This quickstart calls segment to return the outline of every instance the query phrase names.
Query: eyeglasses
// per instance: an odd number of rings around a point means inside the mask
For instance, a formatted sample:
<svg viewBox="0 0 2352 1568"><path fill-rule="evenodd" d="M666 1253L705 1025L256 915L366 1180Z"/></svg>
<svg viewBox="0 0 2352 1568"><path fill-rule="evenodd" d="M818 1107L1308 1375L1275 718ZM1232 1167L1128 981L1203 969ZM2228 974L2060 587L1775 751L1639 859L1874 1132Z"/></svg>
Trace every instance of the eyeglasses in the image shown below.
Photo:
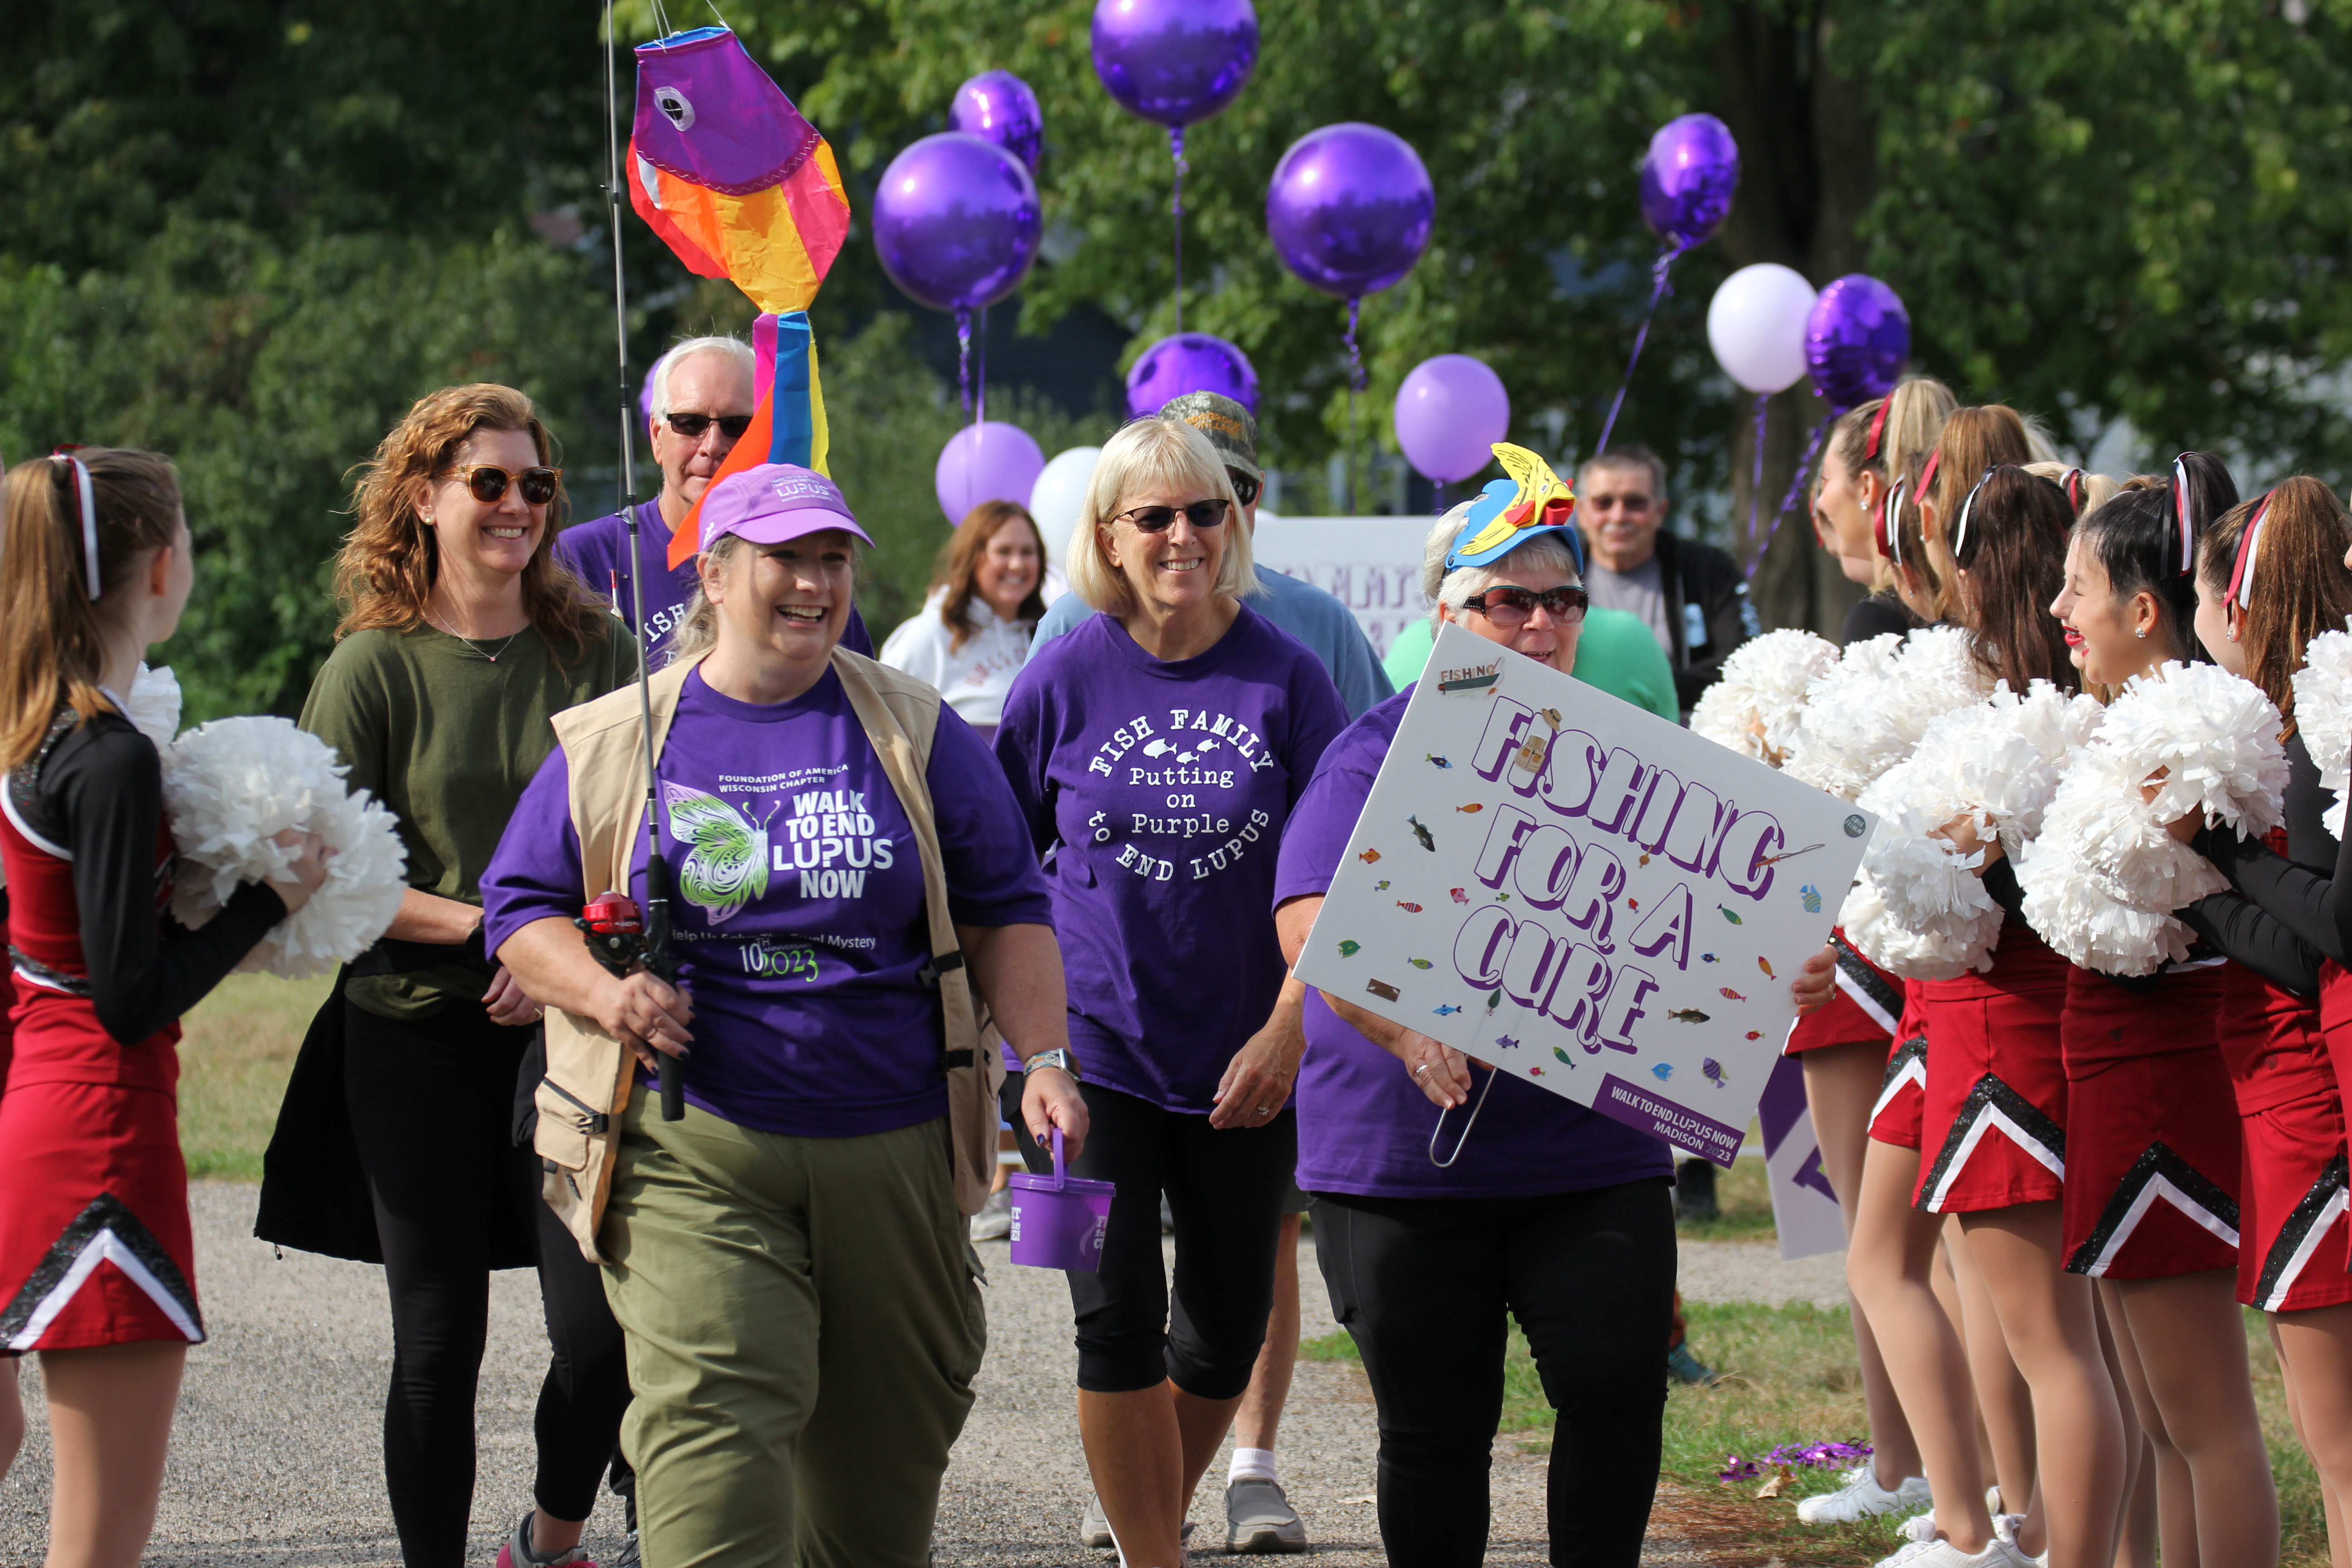
<svg viewBox="0 0 2352 1568"><path fill-rule="evenodd" d="M1580 623L1590 605L1590 594L1581 587L1563 586L1539 592L1517 585L1495 585L1464 601L1463 609L1481 614L1500 628L1512 629L1526 626L1538 605L1561 624Z"/></svg>
<svg viewBox="0 0 2352 1568"><path fill-rule="evenodd" d="M713 416L706 414L672 412L665 416L667 425L677 434L689 439L698 439L715 422L728 440L738 440L746 433L754 416L751 415Z"/></svg>
<svg viewBox="0 0 2352 1568"><path fill-rule="evenodd" d="M1169 531L1180 514L1196 530L1206 530L1221 526L1226 520L1229 503L1222 499L1209 499L1193 502L1181 509L1166 506L1147 506L1117 515L1113 521L1127 521L1140 533L1158 533Z"/></svg>
<svg viewBox="0 0 2352 1568"><path fill-rule="evenodd" d="M1621 510L1630 516L1645 516L1655 504L1654 496L1640 492L1631 492L1621 496L1604 492L1598 494L1588 494L1583 499L1584 508L1593 511Z"/></svg>
<svg viewBox="0 0 2352 1568"><path fill-rule="evenodd" d="M497 466L478 465L456 471L450 478L466 485L473 498L485 505L495 504L504 497L510 483L519 482L522 499L531 506L543 506L553 500L562 469L544 467L530 467L516 474Z"/></svg>
<svg viewBox="0 0 2352 1568"><path fill-rule="evenodd" d="M1241 506L1246 507L1255 503L1262 489L1262 480L1228 467L1227 475Z"/></svg>

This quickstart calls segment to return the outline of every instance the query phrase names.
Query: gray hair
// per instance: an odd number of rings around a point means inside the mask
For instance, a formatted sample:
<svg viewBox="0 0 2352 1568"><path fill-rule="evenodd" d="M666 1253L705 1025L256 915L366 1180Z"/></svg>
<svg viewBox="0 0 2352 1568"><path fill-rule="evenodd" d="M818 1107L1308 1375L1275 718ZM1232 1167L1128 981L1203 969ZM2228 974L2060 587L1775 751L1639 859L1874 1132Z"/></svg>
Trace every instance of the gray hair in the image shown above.
<svg viewBox="0 0 2352 1568"><path fill-rule="evenodd" d="M1444 563L1476 497L1451 508L1433 526L1424 543L1422 579L1422 594L1433 604L1429 616L1433 630L1442 623L1441 608L1453 610L1458 619L1464 602L1487 587L1508 579L1515 568L1546 567L1564 573L1574 582L1581 582L1573 550L1559 533L1545 533L1530 539L1486 566L1465 566L1448 572Z"/></svg>
<svg viewBox="0 0 2352 1568"><path fill-rule="evenodd" d="M657 422L671 413L670 381L675 369L684 362L700 353L712 353L724 354L740 366L748 377L756 379L756 358L751 346L731 336L701 336L682 341L666 353L653 372L651 392L651 417Z"/></svg>
<svg viewBox="0 0 2352 1568"><path fill-rule="evenodd" d="M1666 471L1664 460L1647 447L1628 443L1592 457L1579 468L1575 488L1580 493L1587 488L1586 476L1598 469L1645 469L1649 474L1653 499L1663 503L1668 499Z"/></svg>
<svg viewBox="0 0 2352 1568"><path fill-rule="evenodd" d="M719 635L717 605L709 600L698 582L670 639L662 662L666 665L688 664L709 654L718 646ZM732 571L737 558L744 552L748 542L740 534L729 533L721 536L703 556L723 577ZM853 595L863 566L863 552L853 536L850 542Z"/></svg>

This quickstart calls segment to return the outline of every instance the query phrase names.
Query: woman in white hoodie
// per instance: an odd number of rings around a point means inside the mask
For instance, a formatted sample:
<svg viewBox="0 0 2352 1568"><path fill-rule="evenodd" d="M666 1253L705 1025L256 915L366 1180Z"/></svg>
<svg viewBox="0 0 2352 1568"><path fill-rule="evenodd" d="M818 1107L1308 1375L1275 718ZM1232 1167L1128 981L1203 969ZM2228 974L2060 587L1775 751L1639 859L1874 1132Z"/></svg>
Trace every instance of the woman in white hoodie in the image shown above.
<svg viewBox="0 0 2352 1568"><path fill-rule="evenodd" d="M944 549L922 612L897 627L879 652L880 662L933 684L961 718L990 739L1000 720L1003 699L1027 658L1033 631L1045 606L1040 592L1045 561L1041 534L1028 510L1014 503L992 500L971 510Z"/></svg>

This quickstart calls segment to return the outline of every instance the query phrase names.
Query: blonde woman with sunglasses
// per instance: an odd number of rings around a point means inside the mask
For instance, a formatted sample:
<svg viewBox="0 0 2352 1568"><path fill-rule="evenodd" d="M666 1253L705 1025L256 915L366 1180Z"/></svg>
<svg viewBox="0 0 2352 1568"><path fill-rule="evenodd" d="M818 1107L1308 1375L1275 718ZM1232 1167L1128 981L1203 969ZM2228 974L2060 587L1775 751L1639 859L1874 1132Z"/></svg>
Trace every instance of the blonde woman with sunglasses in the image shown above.
<svg viewBox="0 0 2352 1568"><path fill-rule="evenodd" d="M358 472L354 525L335 564L335 589L344 610L336 647L316 678L299 722L340 751L353 787L366 789L397 816L410 888L386 938L350 967L307 1037L268 1158L257 1233L267 1240L384 1265L395 1337L384 1424L386 1480L405 1568L456 1568L466 1560L475 1469L474 1397L487 1328L488 1276L491 1269L538 1267L554 1353L539 1405L536 1501L499 1553L499 1568L583 1563L579 1541L629 1397L622 1342L595 1270L537 1196L537 1163L517 1114L519 1078L535 1083L540 1005L483 953L480 879L517 802L554 742L551 716L625 685L636 672L635 643L551 552L566 502L551 437L527 395L482 383L445 389L418 401Z"/></svg>

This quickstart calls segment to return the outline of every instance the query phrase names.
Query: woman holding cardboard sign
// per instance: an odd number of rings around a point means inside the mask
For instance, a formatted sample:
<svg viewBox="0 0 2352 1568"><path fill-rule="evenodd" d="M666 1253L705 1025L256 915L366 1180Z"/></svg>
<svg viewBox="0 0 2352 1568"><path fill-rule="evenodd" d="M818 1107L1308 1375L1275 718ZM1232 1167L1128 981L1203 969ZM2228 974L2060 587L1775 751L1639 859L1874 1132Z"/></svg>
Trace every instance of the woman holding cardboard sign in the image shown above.
<svg viewBox="0 0 2352 1568"><path fill-rule="evenodd" d="M1307 1053L1300 1078L1299 1184L1314 1194L1318 1256L1336 1312L1359 1346L1380 1410L1379 1509L1383 1542L1391 1562L1439 1566L1482 1562L1487 1542L1489 1451L1499 1417L1507 1316L1519 1319L1560 1419L1549 1476L1549 1517L1554 1563L1632 1565L1638 1561L1657 1473L1675 1254L1665 1144L1534 1085L1474 1067L1465 1055L1324 993L1307 1003ZM1570 494L1532 454L1497 447L1517 474L1441 520L1427 546L1423 587L1447 620L1565 673L1571 669L1586 602ZM1334 742L1284 839L1276 890L1285 954L1297 961L1411 700L1410 689L1368 712ZM1476 1131L1442 1170L1431 1161L1433 1122L1480 1095Z"/></svg>
<svg viewBox="0 0 2352 1568"><path fill-rule="evenodd" d="M1074 1173L1117 1183L1097 1272L1069 1275L1076 1321L1079 1421L1105 1522L1136 1568L1176 1568L1185 1509L1249 1384L1274 1300L1276 1237L1297 1146L1289 1097L1302 1044L1270 915L1276 844L1327 745L1347 721L1336 688L1313 652L1244 605L1257 585L1225 464L1202 431L1175 420L1144 419L1116 435L1098 459L1067 560L1074 592L1100 613L1036 651L1007 698L995 747L1046 867L1068 974L1070 1039L1095 1131ZM1166 1192L1177 1247L1171 1318L1157 1212ZM1035 1172L1046 1160L1024 1132L1022 1152Z"/></svg>

